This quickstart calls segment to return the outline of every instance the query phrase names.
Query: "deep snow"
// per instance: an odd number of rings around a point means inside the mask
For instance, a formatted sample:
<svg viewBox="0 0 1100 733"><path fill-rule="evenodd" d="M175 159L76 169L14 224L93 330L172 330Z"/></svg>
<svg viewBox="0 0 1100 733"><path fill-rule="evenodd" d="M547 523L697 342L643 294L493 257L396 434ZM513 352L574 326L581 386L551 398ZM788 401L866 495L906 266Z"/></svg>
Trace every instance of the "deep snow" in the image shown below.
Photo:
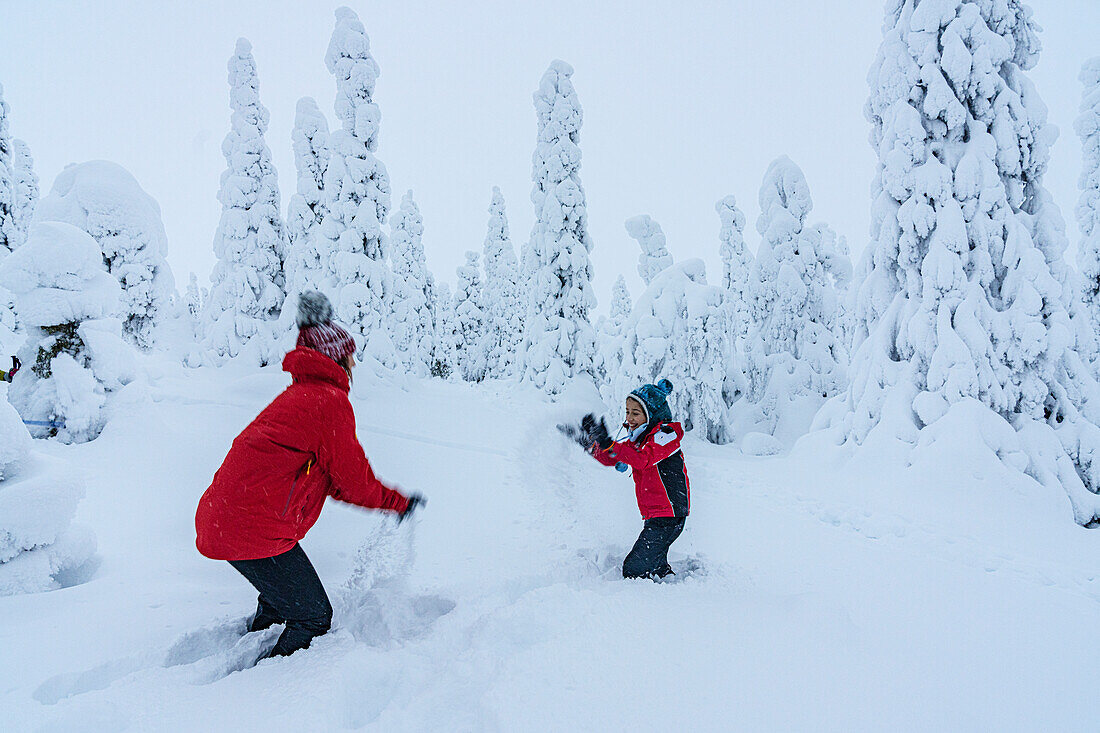
<svg viewBox="0 0 1100 733"><path fill-rule="evenodd" d="M596 464L555 431L554 424L591 406L574 395L553 406L525 387L411 381L402 387L367 384L366 373L353 390L360 439L380 476L430 499L419 520L399 527L389 518L330 502L304 544L337 608L334 631L303 653L229 674L271 636L251 634L235 650L236 628L255 606L255 593L228 564L204 559L194 549L193 508L235 435L288 381L278 369L186 369L150 356L142 378L120 391L104 434L83 446L37 441L36 449L71 462L86 477L87 491L76 518L97 534L99 563L90 581L51 592L0 598L0 728L7 730L489 730L1092 730L1100 582L1100 534L1074 525L1066 496L1003 483L1000 464L969 465L966 451L949 445L917 452L908 472L891 454L849 465L819 436L811 436L789 456L758 458L688 439L685 449L693 490L693 513L670 558L702 560L705 570L670 584L622 581L616 568L640 528L630 479Z"/></svg>

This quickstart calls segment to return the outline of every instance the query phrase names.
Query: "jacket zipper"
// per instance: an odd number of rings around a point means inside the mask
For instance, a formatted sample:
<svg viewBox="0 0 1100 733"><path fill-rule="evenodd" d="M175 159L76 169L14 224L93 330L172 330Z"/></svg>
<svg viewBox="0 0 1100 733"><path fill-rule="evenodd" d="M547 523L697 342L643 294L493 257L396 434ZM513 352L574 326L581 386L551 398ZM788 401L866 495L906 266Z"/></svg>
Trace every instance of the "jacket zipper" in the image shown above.
<svg viewBox="0 0 1100 733"><path fill-rule="evenodd" d="M295 489L301 475L300 473L295 476L295 478L293 482L284 507L280 516L285 517L289 508Z"/></svg>

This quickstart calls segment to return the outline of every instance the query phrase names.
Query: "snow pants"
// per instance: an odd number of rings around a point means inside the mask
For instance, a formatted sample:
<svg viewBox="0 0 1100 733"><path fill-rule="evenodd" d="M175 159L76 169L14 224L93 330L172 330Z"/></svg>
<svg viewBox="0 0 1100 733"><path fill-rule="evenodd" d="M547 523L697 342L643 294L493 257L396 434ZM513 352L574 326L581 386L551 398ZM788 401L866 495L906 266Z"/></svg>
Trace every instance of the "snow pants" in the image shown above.
<svg viewBox="0 0 1100 733"><path fill-rule="evenodd" d="M667 575L673 571L667 560L667 553L670 546L681 535L687 517L657 517L645 520L643 528L631 551L623 561L623 578L659 578Z"/></svg>
<svg viewBox="0 0 1100 733"><path fill-rule="evenodd" d="M309 646L313 638L324 634L330 629L333 610L319 577L300 545L296 544L291 550L273 557L253 560L229 561L259 592L258 609L248 631L258 631L276 624L285 624L285 628L270 656L285 656Z"/></svg>

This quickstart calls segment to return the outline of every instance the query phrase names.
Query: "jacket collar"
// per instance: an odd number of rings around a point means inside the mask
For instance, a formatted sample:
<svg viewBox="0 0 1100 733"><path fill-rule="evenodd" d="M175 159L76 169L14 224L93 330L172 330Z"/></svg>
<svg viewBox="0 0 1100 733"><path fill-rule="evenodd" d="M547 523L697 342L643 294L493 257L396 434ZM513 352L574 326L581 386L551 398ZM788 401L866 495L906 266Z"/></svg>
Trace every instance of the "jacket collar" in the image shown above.
<svg viewBox="0 0 1100 733"><path fill-rule="evenodd" d="M333 385L345 392L349 392L350 386L348 374L343 368L330 358L313 349L305 347L298 347L285 355L282 365L283 370L290 373L295 383L303 381L322 381Z"/></svg>

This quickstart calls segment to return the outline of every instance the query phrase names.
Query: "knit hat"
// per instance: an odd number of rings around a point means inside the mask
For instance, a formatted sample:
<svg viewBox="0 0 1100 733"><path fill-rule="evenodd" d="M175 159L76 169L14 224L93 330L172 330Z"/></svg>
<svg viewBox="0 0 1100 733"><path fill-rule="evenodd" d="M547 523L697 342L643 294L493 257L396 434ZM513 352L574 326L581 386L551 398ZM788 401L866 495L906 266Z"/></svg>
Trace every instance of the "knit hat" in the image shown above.
<svg viewBox="0 0 1100 733"><path fill-rule="evenodd" d="M355 351L355 342L350 333L332 321L333 311L330 301L323 293L316 291L307 291L300 294L297 313L297 324L300 329L296 346L313 349L327 356L338 364Z"/></svg>
<svg viewBox="0 0 1100 733"><path fill-rule="evenodd" d="M667 402L667 397L673 390L673 384L668 379L661 379L655 384L646 384L631 392L630 396L639 401L646 411L649 424L672 421L672 414Z"/></svg>

